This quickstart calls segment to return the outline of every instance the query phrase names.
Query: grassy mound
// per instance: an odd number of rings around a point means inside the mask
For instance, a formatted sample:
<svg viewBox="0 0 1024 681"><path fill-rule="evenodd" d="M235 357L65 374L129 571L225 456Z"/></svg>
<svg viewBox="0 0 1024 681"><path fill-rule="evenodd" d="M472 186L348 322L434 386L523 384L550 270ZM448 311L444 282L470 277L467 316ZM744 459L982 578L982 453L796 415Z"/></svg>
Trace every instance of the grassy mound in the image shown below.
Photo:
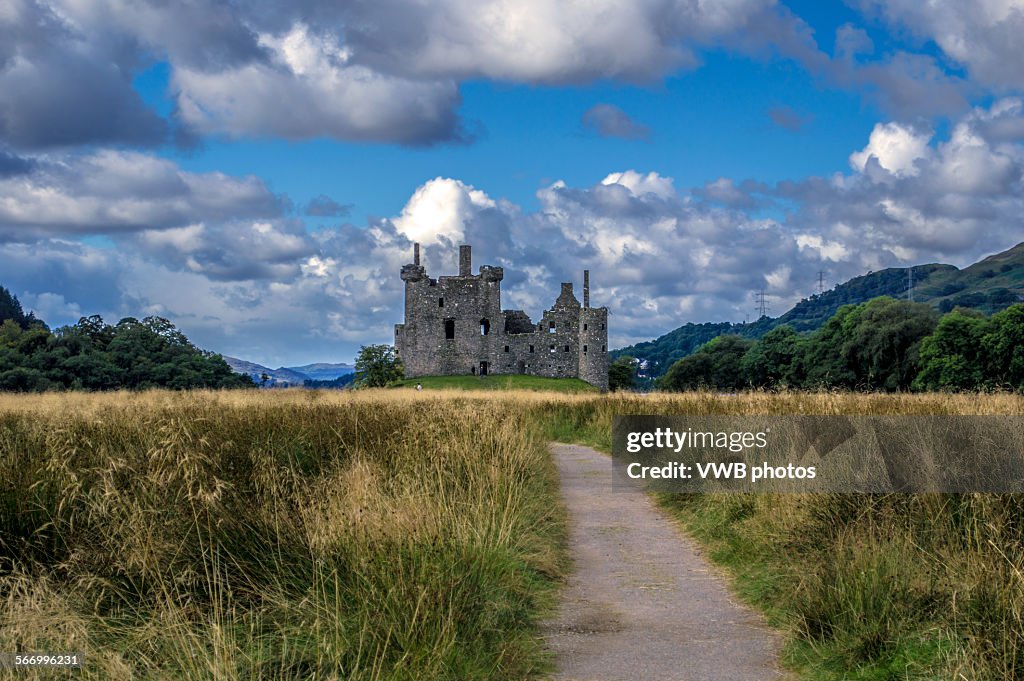
<svg viewBox="0 0 1024 681"><path fill-rule="evenodd" d="M522 375L498 375L476 376L430 376L403 380L399 385L403 387L414 387L421 383L424 389L471 390L493 390L512 391L519 390L576 393L598 392L598 389L582 380L575 378L552 378Z"/></svg>

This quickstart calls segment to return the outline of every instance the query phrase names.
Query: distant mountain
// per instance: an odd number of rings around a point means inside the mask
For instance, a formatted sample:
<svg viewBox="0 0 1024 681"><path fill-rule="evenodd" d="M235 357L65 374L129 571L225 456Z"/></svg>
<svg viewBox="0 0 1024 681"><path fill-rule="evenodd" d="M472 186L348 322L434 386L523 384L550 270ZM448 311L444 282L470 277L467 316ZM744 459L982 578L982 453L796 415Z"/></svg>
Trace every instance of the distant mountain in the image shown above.
<svg viewBox="0 0 1024 681"><path fill-rule="evenodd" d="M906 297L912 268L914 285L913 292L914 301L929 303L945 313L957 306L973 308L988 314L1005 308L1024 299L1024 242L963 269L948 264L928 264L905 268L890 268L856 277L829 290L802 300L781 316L774 318L766 316L752 323L688 323L652 341L640 343L612 351L612 358L627 355L647 360L647 373L653 376L661 375L676 361L692 353L703 344L720 335L735 334L751 338L759 338L775 327L786 324L801 332L813 331L821 326L843 305L858 304L879 296Z"/></svg>
<svg viewBox="0 0 1024 681"><path fill-rule="evenodd" d="M256 363L232 357L224 356L225 361L237 373L248 375L259 385L263 385L261 376L265 373L269 378L265 387L279 387L302 386L306 380L322 381L331 381L353 373L355 367L344 363L316 363L294 367L280 367L275 370Z"/></svg>
<svg viewBox="0 0 1024 681"><path fill-rule="evenodd" d="M352 365L344 363L314 363L300 366L287 367L285 369L302 374L313 380L326 381L331 381L347 374L354 373L355 369Z"/></svg>
<svg viewBox="0 0 1024 681"><path fill-rule="evenodd" d="M269 378L265 387L278 387L301 386L310 377L306 375L284 367L273 369L251 362L228 356L224 356L224 361L237 373L249 375L257 385L264 385L262 381L262 375L266 374Z"/></svg>

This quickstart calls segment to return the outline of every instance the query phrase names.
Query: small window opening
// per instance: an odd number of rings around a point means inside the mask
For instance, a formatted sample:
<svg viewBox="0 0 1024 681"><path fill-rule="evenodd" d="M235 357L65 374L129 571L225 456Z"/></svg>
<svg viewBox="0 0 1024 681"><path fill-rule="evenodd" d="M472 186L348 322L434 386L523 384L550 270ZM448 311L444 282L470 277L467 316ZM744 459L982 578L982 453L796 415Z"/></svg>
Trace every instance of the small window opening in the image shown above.
<svg viewBox="0 0 1024 681"><path fill-rule="evenodd" d="M554 344L550 345L549 350L550 353L554 353L556 352L556 348Z"/></svg>
<svg viewBox="0 0 1024 681"><path fill-rule="evenodd" d="M508 353L510 350L510 346L506 345L504 347L504 352Z"/></svg>
<svg viewBox="0 0 1024 681"><path fill-rule="evenodd" d="M455 322L452 318L444 321L445 337L447 340L451 340L455 338Z"/></svg>
<svg viewBox="0 0 1024 681"><path fill-rule="evenodd" d="M529 345L529 353L534 353L534 345Z"/></svg>
<svg viewBox="0 0 1024 681"><path fill-rule="evenodd" d="M480 320L481 335L485 336L489 334L490 324L488 319L485 318Z"/></svg>
<svg viewBox="0 0 1024 681"><path fill-rule="evenodd" d="M605 325L603 322L600 326L600 330L604 330L605 329Z"/></svg>
<svg viewBox="0 0 1024 681"><path fill-rule="evenodd" d="M556 333L556 327L554 322L551 322L549 326L549 333Z"/></svg>
<svg viewBox="0 0 1024 681"><path fill-rule="evenodd" d="M586 354L587 354L588 350L588 346L586 345L584 345L583 348L583 353Z"/></svg>
<svg viewBox="0 0 1024 681"><path fill-rule="evenodd" d="M605 352L606 350L606 346L604 345L602 345L601 350L601 352Z"/></svg>
<svg viewBox="0 0 1024 681"><path fill-rule="evenodd" d="M444 298L442 297L438 299L438 306L439 308L443 308L444 306Z"/></svg>
<svg viewBox="0 0 1024 681"><path fill-rule="evenodd" d="M567 345L564 347L564 351L566 352L570 352L570 347L571 346Z"/></svg>
<svg viewBox="0 0 1024 681"><path fill-rule="evenodd" d="M587 331L588 329L588 324L586 323L584 323L583 328L584 331Z"/></svg>

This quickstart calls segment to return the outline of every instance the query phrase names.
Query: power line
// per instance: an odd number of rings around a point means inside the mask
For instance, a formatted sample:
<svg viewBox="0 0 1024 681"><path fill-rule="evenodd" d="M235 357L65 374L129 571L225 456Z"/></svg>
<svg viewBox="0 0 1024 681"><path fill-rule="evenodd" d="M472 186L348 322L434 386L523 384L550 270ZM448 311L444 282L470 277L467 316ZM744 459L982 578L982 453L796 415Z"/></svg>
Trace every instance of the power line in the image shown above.
<svg viewBox="0 0 1024 681"><path fill-rule="evenodd" d="M818 274L817 285L819 294L823 293L825 287L824 276L824 271L820 271L816 274Z"/></svg>

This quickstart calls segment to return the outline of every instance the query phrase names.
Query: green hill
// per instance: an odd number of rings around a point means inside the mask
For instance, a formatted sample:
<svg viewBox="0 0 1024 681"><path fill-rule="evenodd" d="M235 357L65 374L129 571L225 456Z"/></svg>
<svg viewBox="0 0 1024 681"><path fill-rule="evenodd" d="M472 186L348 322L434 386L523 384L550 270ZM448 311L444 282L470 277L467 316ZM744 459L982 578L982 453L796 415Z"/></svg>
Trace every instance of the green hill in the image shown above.
<svg viewBox="0 0 1024 681"><path fill-rule="evenodd" d="M788 325L800 332L812 331L818 328L844 305L859 304L880 296L903 297L907 295L909 268L889 268L856 277L830 290L804 299L778 318L764 317L752 323L688 323L654 340L625 347L611 352L612 358L626 355L648 360L648 373L652 376L660 376L676 361L692 353L705 343L720 335L733 334L756 339L778 326ZM989 315L1024 299L1024 242L1008 250L988 257L963 269L947 264L926 264L913 267L915 301L928 303L945 312L956 306L974 308Z"/></svg>

